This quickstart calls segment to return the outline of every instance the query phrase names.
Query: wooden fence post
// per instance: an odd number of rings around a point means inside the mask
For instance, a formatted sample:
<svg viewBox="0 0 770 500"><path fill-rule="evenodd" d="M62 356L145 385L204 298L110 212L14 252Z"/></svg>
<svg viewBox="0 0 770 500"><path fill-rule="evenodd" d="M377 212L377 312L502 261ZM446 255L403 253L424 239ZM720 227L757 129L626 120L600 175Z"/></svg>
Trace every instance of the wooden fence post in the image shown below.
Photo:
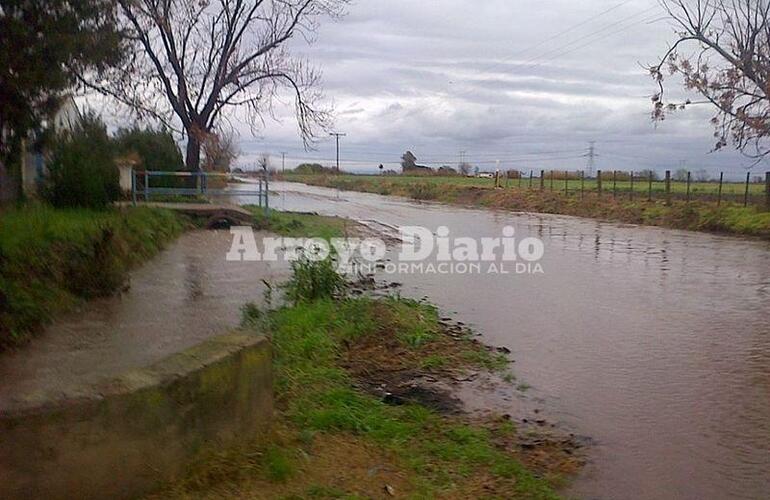
<svg viewBox="0 0 770 500"><path fill-rule="evenodd" d="M597 189L598 195L601 199L602 191L602 172L601 170L597 170Z"/></svg>
<svg viewBox="0 0 770 500"><path fill-rule="evenodd" d="M630 201L633 201L634 197L634 173L633 169L630 173Z"/></svg>
<svg viewBox="0 0 770 500"><path fill-rule="evenodd" d="M721 204L723 185L724 173L720 172L719 184L718 191L718 196L717 207L721 206Z"/></svg>
<svg viewBox="0 0 770 500"><path fill-rule="evenodd" d="M533 172L534 171L530 170L529 179L529 189L532 189L533 177Z"/></svg>
<svg viewBox="0 0 770 500"><path fill-rule="evenodd" d="M670 206L671 204L671 171L666 169L665 174L665 189L666 201L666 205Z"/></svg>
<svg viewBox="0 0 770 500"><path fill-rule="evenodd" d="M569 176L568 171L565 171L565 196L568 196L569 192L568 191L568 182Z"/></svg>
<svg viewBox="0 0 770 500"><path fill-rule="evenodd" d="M646 201L651 202L652 200L652 192L653 178L653 174L652 170L650 170L649 175L648 195L648 200Z"/></svg>
<svg viewBox="0 0 770 500"><path fill-rule="evenodd" d="M770 212L770 172L766 172L765 177L765 200L766 210Z"/></svg>
<svg viewBox="0 0 770 500"><path fill-rule="evenodd" d="M750 183L750 172L747 172L746 179L745 189L744 198L744 207L748 206L749 193Z"/></svg>
<svg viewBox="0 0 770 500"><path fill-rule="evenodd" d="M544 178L545 172L546 171L542 170L540 172L540 190L542 191L544 190L545 182L545 176Z"/></svg>
<svg viewBox="0 0 770 500"><path fill-rule="evenodd" d="M550 191L553 192L554 188L554 171L552 170L550 170L550 184L549 182L550 187Z"/></svg>
<svg viewBox="0 0 770 500"><path fill-rule="evenodd" d="M616 198L617 196L617 171L615 170L613 170L613 198Z"/></svg>
<svg viewBox="0 0 770 500"><path fill-rule="evenodd" d="M687 183L686 190L686 200L689 204L690 200L690 192L691 178L691 174L688 170L687 174L687 178L686 183Z"/></svg>
<svg viewBox="0 0 770 500"><path fill-rule="evenodd" d="M580 178L581 182L580 187L580 195L581 201L584 197L584 185L585 175L585 171L581 171L580 174Z"/></svg>

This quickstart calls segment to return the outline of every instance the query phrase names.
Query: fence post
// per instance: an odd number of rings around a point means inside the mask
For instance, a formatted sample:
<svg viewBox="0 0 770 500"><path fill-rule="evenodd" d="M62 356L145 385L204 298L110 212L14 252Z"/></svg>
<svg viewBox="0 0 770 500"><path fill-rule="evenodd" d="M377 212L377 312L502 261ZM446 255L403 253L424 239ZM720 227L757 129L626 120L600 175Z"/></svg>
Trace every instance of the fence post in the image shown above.
<svg viewBox="0 0 770 500"><path fill-rule="evenodd" d="M691 172L687 171L686 186L686 200L689 204L691 198L690 196L691 176Z"/></svg>
<svg viewBox="0 0 770 500"><path fill-rule="evenodd" d="M552 193L554 189L554 171L552 170L550 170L550 177L549 188Z"/></svg>
<svg viewBox="0 0 770 500"><path fill-rule="evenodd" d="M145 170L144 173L144 195L145 201L149 201L150 190L149 183L149 176L147 170Z"/></svg>
<svg viewBox="0 0 770 500"><path fill-rule="evenodd" d="M724 173L720 171L719 185L718 190L718 194L717 207L721 206L722 193L723 187L723 183Z"/></svg>
<svg viewBox="0 0 770 500"><path fill-rule="evenodd" d="M581 171L580 174L580 178L581 182L580 187L580 195L581 201L584 197L584 185L585 175L585 171Z"/></svg>
<svg viewBox="0 0 770 500"><path fill-rule="evenodd" d="M744 207L748 206L749 191L750 185L750 172L747 172L746 179L745 189L744 198Z"/></svg>
<svg viewBox="0 0 770 500"><path fill-rule="evenodd" d="M533 172L534 171L530 170L529 179L529 187L530 191L532 189L533 177Z"/></svg>
<svg viewBox="0 0 770 500"><path fill-rule="evenodd" d="M546 171L542 170L540 172L540 190L542 191L544 190L545 182L545 176L544 178L545 172Z"/></svg>
<svg viewBox="0 0 770 500"><path fill-rule="evenodd" d="M617 198L617 171L615 170L613 170L613 198Z"/></svg>
<svg viewBox="0 0 770 500"><path fill-rule="evenodd" d="M652 170L650 170L649 175L648 195L648 200L646 201L651 202L652 200L652 192L653 178L653 174Z"/></svg>
<svg viewBox="0 0 770 500"><path fill-rule="evenodd" d="M634 173L633 169L630 173L630 201L633 201L634 197Z"/></svg>
<svg viewBox="0 0 770 500"><path fill-rule="evenodd" d="M568 183L569 177L568 171L565 171L565 196L568 196Z"/></svg>
<svg viewBox="0 0 770 500"><path fill-rule="evenodd" d="M766 172L765 175L765 200L766 210L770 212L770 172Z"/></svg>
<svg viewBox="0 0 770 500"><path fill-rule="evenodd" d="M666 205L669 206L671 205L671 171L666 169L665 174L665 187Z"/></svg>
<svg viewBox="0 0 770 500"><path fill-rule="evenodd" d="M601 199L602 191L602 172L601 170L597 170L597 189L598 195Z"/></svg>

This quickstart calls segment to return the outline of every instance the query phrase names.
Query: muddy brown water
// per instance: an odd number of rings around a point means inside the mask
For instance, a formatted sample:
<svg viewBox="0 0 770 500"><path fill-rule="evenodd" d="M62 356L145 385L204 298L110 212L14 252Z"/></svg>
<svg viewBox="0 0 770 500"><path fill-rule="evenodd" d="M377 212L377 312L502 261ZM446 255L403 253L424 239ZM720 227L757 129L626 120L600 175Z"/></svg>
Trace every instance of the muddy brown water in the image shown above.
<svg viewBox="0 0 770 500"><path fill-rule="evenodd" d="M608 223L570 217L523 214L458 208L362 193L353 193L293 184L273 183L273 205L279 209L309 211L375 221L387 226L422 225L434 231L440 225L449 226L452 236L498 237L504 225L514 225L517 237L536 236L544 241L543 275L445 275L431 274L387 276L404 283L404 293L419 297L426 296L459 319L477 327L486 343L511 348L515 369L524 398L568 428L593 439L588 465L565 494L578 498L625 499L761 499L770 497L770 249L769 243L707 234ZM501 399L513 406L520 405L521 394Z"/></svg>
<svg viewBox="0 0 770 500"><path fill-rule="evenodd" d="M265 286L262 280L278 282L288 277L288 267L282 263L260 263L226 262L225 255L231 244L230 231L193 231L185 234L147 264L131 273L130 288L119 296L91 301L78 310L60 318L25 347L0 355L0 411L17 408L79 394L88 394L92 385L130 369L146 366L168 355L181 351L213 336L223 334L239 324L241 306L248 302L262 303Z"/></svg>

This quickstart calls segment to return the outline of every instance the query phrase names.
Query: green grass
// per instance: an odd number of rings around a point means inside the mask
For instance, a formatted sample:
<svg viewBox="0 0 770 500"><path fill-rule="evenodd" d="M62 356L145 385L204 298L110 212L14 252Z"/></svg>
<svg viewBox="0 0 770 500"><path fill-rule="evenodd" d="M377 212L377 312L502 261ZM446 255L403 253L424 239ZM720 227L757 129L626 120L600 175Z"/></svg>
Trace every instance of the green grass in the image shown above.
<svg viewBox="0 0 770 500"><path fill-rule="evenodd" d="M283 236L301 238L320 238L327 239L344 237L350 229L353 223L347 219L336 217L331 217L309 214L271 210L269 218L265 217L261 208L254 206L246 206L245 208L254 213L255 219L255 224L257 228L271 231Z"/></svg>
<svg viewBox="0 0 770 500"><path fill-rule="evenodd" d="M494 188L494 179L457 176L390 176L342 174L344 175L326 176L327 181L338 185L342 188L364 182L381 186L408 186L416 184L439 186L447 186ZM716 195L718 190L718 182L697 182L693 180L690 185L691 195L696 196L703 194ZM732 197L743 197L745 189L745 182L724 182L722 191L725 198ZM315 175L285 173L284 176L287 181L312 183L321 176ZM641 196L649 191L649 183L647 179L636 178L633 182L633 191ZM529 189L529 176L520 179L508 179L507 187L513 189ZM748 194L752 197L760 197L764 195L765 183L750 182ZM671 192L685 195L687 188L686 181L671 181ZM564 192L565 182L560 172L554 172L553 190ZM627 195L632 189L630 180L618 180L615 185L618 191ZM602 184L604 193L612 194L613 184L610 173L604 173ZM581 182L579 178L570 178L566 185L569 192L575 193L580 190ZM660 194L665 193L665 180L653 180L652 192ZM596 179L584 179L583 186L586 192L596 191L598 186ZM545 190L551 191L550 171L546 171L543 182ZM532 181L532 189L540 190L539 171L536 171ZM501 178L502 186L506 185L506 178Z"/></svg>
<svg viewBox="0 0 770 500"><path fill-rule="evenodd" d="M357 298L336 302L328 300L302 304L272 312L272 338L275 351L276 395L285 407L285 416L301 429L313 432L345 432L360 436L397 455L413 474L422 494L428 497L438 497L451 491L455 482L470 481L479 475L488 475L510 488L505 494L511 498L555 498L548 484L532 475L515 458L496 447L488 430L446 418L417 405L389 406L355 389L349 375L336 363L343 345L363 336L376 334L382 326L382 317L374 299ZM405 347L412 348L416 338L428 343L430 336L423 333L432 331L438 320L434 309L416 302L397 299L386 299L379 304L386 306L396 331L399 326L411 325L410 331L403 336Z"/></svg>
<svg viewBox="0 0 770 500"><path fill-rule="evenodd" d="M0 349L22 344L39 328L52 320L57 314L70 308L82 300L111 294L122 286L127 272L130 268L152 256L183 231L183 223L172 212L149 208L97 211L81 209L54 209L40 204L7 211L0 214Z"/></svg>

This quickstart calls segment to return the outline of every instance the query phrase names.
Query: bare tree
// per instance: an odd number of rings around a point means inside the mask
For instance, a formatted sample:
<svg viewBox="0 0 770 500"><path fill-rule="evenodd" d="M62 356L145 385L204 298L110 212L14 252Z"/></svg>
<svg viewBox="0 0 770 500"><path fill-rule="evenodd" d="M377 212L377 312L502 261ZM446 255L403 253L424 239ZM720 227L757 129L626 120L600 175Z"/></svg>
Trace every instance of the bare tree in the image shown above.
<svg viewBox="0 0 770 500"><path fill-rule="evenodd" d="M239 151L232 133L223 131L217 131L208 134L202 142L203 161L202 170L212 172L229 172L233 161L239 156Z"/></svg>
<svg viewBox="0 0 770 500"><path fill-rule="evenodd" d="M267 153L262 153L257 160L257 164L258 168L265 172L267 172L271 167L270 155Z"/></svg>
<svg viewBox="0 0 770 500"><path fill-rule="evenodd" d="M655 120L663 120L668 113L695 104L712 104L717 110L711 121L715 127L716 149L720 149L731 143L748 156L760 159L770 154L768 139L770 135L770 32L770 2L763 0L658 0L676 24L678 38L658 63L649 68L652 76L658 82L660 90L653 98ZM699 101L668 102L664 95L665 73L682 76L686 89L697 92L703 99ZM696 50L686 52L688 45Z"/></svg>
<svg viewBox="0 0 770 500"><path fill-rule="evenodd" d="M285 90L292 95L301 136L307 145L322 130L329 126L329 111L321 106L320 73L304 60L290 54L286 44L298 35L311 43L321 17L341 17L348 0L117 0L124 30L132 50L129 62L95 85L83 77L83 82L129 106L141 116L150 116L169 124L181 124L187 140L186 163L188 170L200 170L201 143L233 109L241 107L247 110L250 125L255 129L264 124L264 116L273 114L272 103Z"/></svg>

